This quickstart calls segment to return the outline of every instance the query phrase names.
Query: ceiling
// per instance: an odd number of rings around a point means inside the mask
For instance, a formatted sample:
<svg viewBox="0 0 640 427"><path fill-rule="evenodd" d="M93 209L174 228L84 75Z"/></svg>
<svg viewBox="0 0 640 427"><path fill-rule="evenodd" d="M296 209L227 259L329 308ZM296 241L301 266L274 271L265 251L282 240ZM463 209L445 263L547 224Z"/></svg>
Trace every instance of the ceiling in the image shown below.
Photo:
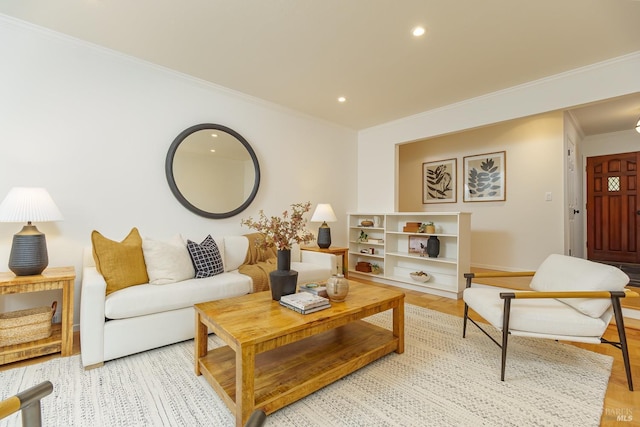
<svg viewBox="0 0 640 427"><path fill-rule="evenodd" d="M130 1L96 0L1 0L0 13L41 26L335 123L358 130L634 52L640 52L640 1L634 0L327 0L140 0ZM632 128L640 115L639 95L629 97L625 102L603 103L576 110L575 115L588 135L607 129L620 130ZM416 38L410 33L415 25L425 26L426 35ZM339 95L348 98L343 104L336 101Z"/></svg>

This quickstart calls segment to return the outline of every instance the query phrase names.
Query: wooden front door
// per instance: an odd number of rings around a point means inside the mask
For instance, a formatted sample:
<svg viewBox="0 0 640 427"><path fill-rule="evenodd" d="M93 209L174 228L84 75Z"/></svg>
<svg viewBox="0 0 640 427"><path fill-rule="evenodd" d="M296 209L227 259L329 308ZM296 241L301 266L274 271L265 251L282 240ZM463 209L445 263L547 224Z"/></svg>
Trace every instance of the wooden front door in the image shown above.
<svg viewBox="0 0 640 427"><path fill-rule="evenodd" d="M587 247L588 259L592 260L631 263L640 263L639 243L640 229L640 199L638 195L638 166L640 162L640 152L633 152L587 158Z"/></svg>

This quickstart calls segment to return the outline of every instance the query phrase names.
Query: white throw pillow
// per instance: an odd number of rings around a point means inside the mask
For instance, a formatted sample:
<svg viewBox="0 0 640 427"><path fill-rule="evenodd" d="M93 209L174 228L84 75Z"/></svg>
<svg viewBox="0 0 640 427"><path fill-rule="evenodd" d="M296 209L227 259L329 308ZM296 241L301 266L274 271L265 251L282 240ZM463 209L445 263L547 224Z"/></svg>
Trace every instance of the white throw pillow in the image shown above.
<svg viewBox="0 0 640 427"><path fill-rule="evenodd" d="M530 288L538 292L551 291L622 291L629 281L629 277L619 269L613 266L564 255L552 254L540 265L531 282ZM562 302L591 317L601 317L611 304L611 300L607 298L601 299L588 299L575 298L571 299L558 299Z"/></svg>
<svg viewBox="0 0 640 427"><path fill-rule="evenodd" d="M184 240L179 234L168 241L163 241L147 238L143 238L142 247L148 274L150 284L159 285L173 283L193 278L196 274Z"/></svg>

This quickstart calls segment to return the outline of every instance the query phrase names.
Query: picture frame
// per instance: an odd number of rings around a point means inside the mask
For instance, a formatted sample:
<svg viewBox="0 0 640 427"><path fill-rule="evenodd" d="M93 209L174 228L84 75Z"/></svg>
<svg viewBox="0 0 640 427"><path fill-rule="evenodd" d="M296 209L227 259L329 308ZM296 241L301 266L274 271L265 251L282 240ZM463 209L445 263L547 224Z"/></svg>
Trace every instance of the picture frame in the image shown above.
<svg viewBox="0 0 640 427"><path fill-rule="evenodd" d="M411 254L417 254L424 255L426 252L426 248L429 236L420 236L412 235L408 237L408 252ZM423 247L420 247L422 243Z"/></svg>
<svg viewBox="0 0 640 427"><path fill-rule="evenodd" d="M422 178L423 204L440 203L453 203L457 202L457 159L449 159L422 163Z"/></svg>
<svg viewBox="0 0 640 427"><path fill-rule="evenodd" d="M495 152L464 157L464 202L506 201L506 151Z"/></svg>

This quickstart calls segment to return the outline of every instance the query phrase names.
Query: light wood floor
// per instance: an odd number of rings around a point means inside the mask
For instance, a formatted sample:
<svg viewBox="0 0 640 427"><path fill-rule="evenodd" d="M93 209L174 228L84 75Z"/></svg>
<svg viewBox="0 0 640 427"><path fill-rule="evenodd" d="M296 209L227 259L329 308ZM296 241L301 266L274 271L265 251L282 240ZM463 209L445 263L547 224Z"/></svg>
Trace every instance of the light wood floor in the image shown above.
<svg viewBox="0 0 640 427"><path fill-rule="evenodd" d="M636 391L632 392L628 390L623 362L620 350L605 344L600 345L575 343L571 344L589 350L614 357L614 361L611 375L605 398L601 426L626 426L639 425L640 415L640 321L626 321L626 330L632 368L633 380ZM462 317L464 308L463 300L454 300L447 298L399 288L394 288L406 292L406 303L415 305ZM26 361L16 362L8 365L0 366L0 371L30 364L41 362L58 356L44 356L39 358ZM624 413L633 415L634 422L617 422L615 414ZM614 325L610 325L604 337L613 341L617 340L617 333ZM79 333L74 333L74 354L80 354L80 346ZM499 286L509 287L513 282L506 283L496 278L491 284ZM528 282L524 281L514 287L528 287ZM500 350L496 346L496 358L500 357ZM368 282L375 285L393 288L395 287ZM499 381L499 372L496 372L496 381Z"/></svg>

